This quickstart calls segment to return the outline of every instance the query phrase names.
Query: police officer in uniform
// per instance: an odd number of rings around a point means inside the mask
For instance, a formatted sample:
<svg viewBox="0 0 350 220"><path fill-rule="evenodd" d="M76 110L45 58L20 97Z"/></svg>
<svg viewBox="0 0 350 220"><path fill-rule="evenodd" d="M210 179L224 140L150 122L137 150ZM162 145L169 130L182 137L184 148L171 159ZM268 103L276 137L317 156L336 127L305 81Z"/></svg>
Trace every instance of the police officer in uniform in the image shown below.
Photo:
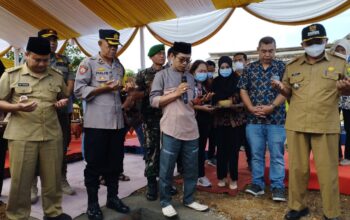
<svg viewBox="0 0 350 220"><path fill-rule="evenodd" d="M75 75L70 68L70 63L67 57L63 55L56 53L58 36L56 31L52 29L43 29L38 32L38 37L46 38L50 43L51 52L50 55L50 66L61 71L63 75L70 97L69 101L67 106L63 108L57 110L58 118L61 126L63 137L63 151L62 174L62 178L61 182L62 188L62 192L68 195L72 195L76 192L72 189L67 180L67 164L66 155L69 144L71 140L70 115L72 112L72 98L71 96L73 91ZM31 195L32 203L35 203L38 199L37 177L34 179L31 191Z"/></svg>
<svg viewBox="0 0 350 220"><path fill-rule="evenodd" d="M296 58L289 63L286 68L283 79L283 83L277 81L273 81L274 86L280 89L281 93L290 99L290 104L285 125L288 142L289 164L289 199L288 204L290 211L285 215L285 219L299 219L309 213L309 210L304 202L304 198L306 193L309 177L309 165L310 151L312 150L321 191L324 219L339 219L340 214L338 172L338 145L340 129L338 107L339 95L348 93L350 86L350 80L343 79L345 74L350 71L346 66L346 61L342 57L326 52L325 47L328 40L326 34L325 28L320 24L313 24L302 29L302 46L306 53Z"/></svg>
<svg viewBox="0 0 350 220"><path fill-rule="evenodd" d="M141 112L143 116L143 130L145 137L145 141L144 145L146 150L145 157L145 161L146 165L144 174L147 179L147 187L146 198L151 201L156 200L158 195L157 184L157 178L159 175L159 168L160 146L160 127L159 123L162 116L162 110L151 107L149 100L149 95L154 77L155 77L156 73L164 68L163 66L165 62L165 46L162 44L158 44L153 46L149 49L148 55L154 65L141 71L137 74L136 79L137 91L131 94L131 96L136 99L142 99ZM172 186L171 192L173 195L177 193L176 187Z"/></svg>
<svg viewBox="0 0 350 220"><path fill-rule="evenodd" d="M118 198L118 178L122 168L123 148L123 133L121 129L124 127L124 123L120 96L121 82L123 78L124 69L119 60L115 58L119 43L119 33L114 30L99 30L99 35L100 39L98 43L100 47L100 53L94 56L84 59L79 66L76 76L74 89L74 93L77 98L82 98L86 103L86 107L84 117L84 130L85 134L84 139L84 157L87 163L84 173L85 181L88 197L88 203L87 214L90 220L97 219L104 219L98 201L99 177L103 175L107 188L107 207L116 211L124 213L129 212L129 208Z"/></svg>
<svg viewBox="0 0 350 220"><path fill-rule="evenodd" d="M62 144L62 134L57 116L56 109L65 106L68 101L68 92L61 72L49 67L49 62L50 44L46 39L34 37L30 37L28 42L26 56L26 63L5 72L0 81L0 109L7 112L11 112L11 116L4 134L4 138L8 139L10 158L11 185L6 214L8 219L20 220L29 219L30 211L30 190L37 164L39 161L39 171L42 184L42 188L44 216L44 220L69 220L72 218L62 212L61 201L62 195L61 186Z"/></svg>

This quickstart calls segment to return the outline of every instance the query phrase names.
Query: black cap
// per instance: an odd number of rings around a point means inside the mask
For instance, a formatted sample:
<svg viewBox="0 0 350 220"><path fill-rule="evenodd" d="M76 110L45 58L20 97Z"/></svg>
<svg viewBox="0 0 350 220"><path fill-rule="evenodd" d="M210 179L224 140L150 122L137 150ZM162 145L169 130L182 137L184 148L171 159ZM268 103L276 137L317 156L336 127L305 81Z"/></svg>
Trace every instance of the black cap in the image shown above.
<svg viewBox="0 0 350 220"><path fill-rule="evenodd" d="M120 33L114 30L108 29L100 29L99 32L99 38L102 39L106 40L108 44L113 45L121 45L120 40L119 42Z"/></svg>
<svg viewBox="0 0 350 220"><path fill-rule="evenodd" d="M302 40L303 42L316 38L327 38L326 31L323 25L319 24L313 24L308 26L304 28L303 27L302 34Z"/></svg>
<svg viewBox="0 0 350 220"><path fill-rule="evenodd" d="M180 42L174 42L173 46L173 50L176 52L187 54L191 54L191 45L190 43Z"/></svg>
<svg viewBox="0 0 350 220"><path fill-rule="evenodd" d="M38 32L38 37L47 38L52 38L50 37L57 39L58 39L58 36L56 31L52 29L43 29Z"/></svg>
<svg viewBox="0 0 350 220"><path fill-rule="evenodd" d="M46 55L50 54L51 50L50 47L50 43L47 39L40 37L29 37L29 38L26 50L34 53L40 55Z"/></svg>

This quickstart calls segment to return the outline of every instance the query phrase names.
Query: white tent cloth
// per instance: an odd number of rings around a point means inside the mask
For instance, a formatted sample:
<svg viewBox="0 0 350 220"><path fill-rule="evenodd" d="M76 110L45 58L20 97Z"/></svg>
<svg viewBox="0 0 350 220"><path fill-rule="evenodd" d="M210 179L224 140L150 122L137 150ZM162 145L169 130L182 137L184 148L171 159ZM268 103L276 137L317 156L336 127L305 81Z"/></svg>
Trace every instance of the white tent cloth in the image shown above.
<svg viewBox="0 0 350 220"><path fill-rule="evenodd" d="M82 47L91 55L96 55L99 50L98 42L99 38L99 35L97 34L94 34L90 35L83 36L76 38L76 39L80 45ZM133 34L136 28L128 28L120 31L120 40L121 44L125 44L130 38ZM119 50L122 48L120 47L117 49Z"/></svg>
<svg viewBox="0 0 350 220"><path fill-rule="evenodd" d="M7 49L10 45L7 41L0 39L0 52L1 52Z"/></svg>
<svg viewBox="0 0 350 220"><path fill-rule="evenodd" d="M217 29L227 18L231 13L233 9L222 9L203 14L198 15L179 18L174 19L166 21L150 23L148 27L152 33L153 32L161 38L168 42L181 41L185 42L194 43L199 41L207 37Z"/></svg>
<svg viewBox="0 0 350 220"><path fill-rule="evenodd" d="M178 17L182 17L187 16L200 14L210 12L216 10L216 9L211 0L190 0L192 1L184 0L175 0L177 1L171 0L165 0L165 1L172 10L177 16Z"/></svg>
<svg viewBox="0 0 350 220"><path fill-rule="evenodd" d="M266 19L279 22L297 22L321 16L331 11L348 1L346 0L306 0L302 1L288 0L266 0L262 2L257 4L251 4L245 7L254 13Z"/></svg>

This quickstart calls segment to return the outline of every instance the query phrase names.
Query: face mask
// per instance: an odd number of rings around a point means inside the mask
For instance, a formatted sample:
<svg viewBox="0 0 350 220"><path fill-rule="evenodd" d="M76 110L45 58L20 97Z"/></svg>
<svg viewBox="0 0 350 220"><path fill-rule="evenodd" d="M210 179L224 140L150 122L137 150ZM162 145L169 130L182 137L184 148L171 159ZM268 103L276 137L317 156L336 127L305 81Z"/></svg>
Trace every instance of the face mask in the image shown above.
<svg viewBox="0 0 350 220"><path fill-rule="evenodd" d="M323 53L325 49L326 44L313 44L313 45L306 47L305 46L305 50L306 54L312 57L317 57Z"/></svg>
<svg viewBox="0 0 350 220"><path fill-rule="evenodd" d="M244 64L241 62L235 62L235 70L236 70L240 71L244 69Z"/></svg>
<svg viewBox="0 0 350 220"><path fill-rule="evenodd" d="M201 72L203 73L196 73L195 78L197 81L202 82L206 80L208 75L209 74L205 73Z"/></svg>
<svg viewBox="0 0 350 220"><path fill-rule="evenodd" d="M209 79L213 78L213 73L212 72L208 72L207 76L209 77L207 78L211 78Z"/></svg>
<svg viewBox="0 0 350 220"><path fill-rule="evenodd" d="M226 77L225 78L231 75L232 73L232 69L230 68L226 68L228 69L221 69L220 68L219 73L222 77Z"/></svg>

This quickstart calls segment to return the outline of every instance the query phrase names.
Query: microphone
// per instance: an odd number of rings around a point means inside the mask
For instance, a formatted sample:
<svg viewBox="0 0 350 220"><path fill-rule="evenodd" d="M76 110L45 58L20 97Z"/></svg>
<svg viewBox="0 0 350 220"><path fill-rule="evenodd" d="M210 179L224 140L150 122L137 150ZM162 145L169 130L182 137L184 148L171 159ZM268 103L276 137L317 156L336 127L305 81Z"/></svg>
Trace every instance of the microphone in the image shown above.
<svg viewBox="0 0 350 220"><path fill-rule="evenodd" d="M187 104L188 102L188 97L187 90L186 92L182 94L182 98L184 103ZM182 83L187 83L187 79L185 75L183 73L181 80Z"/></svg>

